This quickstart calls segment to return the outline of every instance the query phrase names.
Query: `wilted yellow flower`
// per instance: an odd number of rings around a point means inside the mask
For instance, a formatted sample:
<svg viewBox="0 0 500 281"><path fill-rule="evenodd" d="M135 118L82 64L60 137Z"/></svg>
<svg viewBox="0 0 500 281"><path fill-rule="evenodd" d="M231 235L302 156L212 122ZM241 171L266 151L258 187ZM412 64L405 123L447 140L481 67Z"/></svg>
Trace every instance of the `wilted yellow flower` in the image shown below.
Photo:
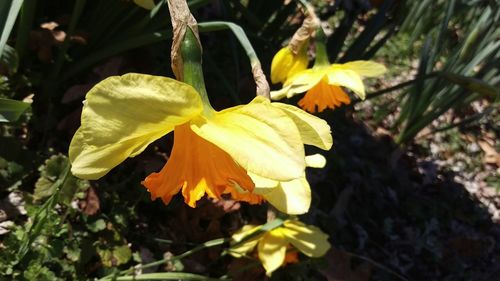
<svg viewBox="0 0 500 281"><path fill-rule="evenodd" d="M278 181L289 181L303 177L305 166L304 144L316 145L320 142L326 142L323 147L331 147L330 129L326 122L296 108L270 102L267 98L257 97L248 104L217 111L213 109L207 99L200 96L196 90L187 84L169 78L140 74L126 74L105 79L89 91L82 111L81 126L74 135L69 150L73 174L81 178L98 179L129 157L134 157L143 151L149 144L174 130L174 145L169 160L160 172L149 175L143 182L151 193L153 199L160 198L167 204L177 192L182 191L186 203L193 207L203 195L220 199L222 194L229 193L234 199L255 203L261 201L261 196L253 193L254 185L247 173ZM319 135L324 139L318 140Z"/></svg>
<svg viewBox="0 0 500 281"><path fill-rule="evenodd" d="M306 50L306 43L297 54L294 54L289 46L283 48L279 51L276 54L273 58L271 66L271 79L272 83L284 83L288 78L301 71L306 69L308 65L308 58Z"/></svg>
<svg viewBox="0 0 500 281"><path fill-rule="evenodd" d="M304 109L310 112L321 112L327 108L333 108L338 107L342 104L350 104L350 99L340 86L345 87L351 90L362 99L365 99L365 89L362 81L362 77L373 77L381 75L387 70L382 64L369 61L354 61L343 64L317 64L312 68L297 73L288 79L284 84L281 90L271 92L271 98L275 100L281 99L285 96L289 98L300 93L306 92L305 96L299 101L299 105Z"/></svg>
<svg viewBox="0 0 500 281"><path fill-rule="evenodd" d="M233 241L229 253L235 257L241 257L250 252L257 246L258 256L264 267L268 276L285 262L287 249L292 246L304 254L309 257L321 257L329 250L330 244L328 241L328 235L324 233L317 227L310 225L306 225L297 220L285 220L282 225L269 231L257 234L256 231L261 231L262 226L246 225L232 236Z"/></svg>

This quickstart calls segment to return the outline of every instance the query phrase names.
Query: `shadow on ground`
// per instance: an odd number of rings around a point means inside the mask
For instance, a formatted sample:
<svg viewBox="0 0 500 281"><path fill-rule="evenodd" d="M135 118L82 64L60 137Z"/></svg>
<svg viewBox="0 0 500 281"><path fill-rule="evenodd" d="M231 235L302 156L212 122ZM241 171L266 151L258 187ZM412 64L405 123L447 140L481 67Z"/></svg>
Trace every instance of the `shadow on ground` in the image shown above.
<svg viewBox="0 0 500 281"><path fill-rule="evenodd" d="M492 222L486 207L472 197L462 185L453 181L453 174L442 173L431 161L418 165L418 158L397 147L390 136L375 134L358 121L354 121L346 110L337 110L320 116L330 121L334 137L334 147L328 154L328 164L325 169L310 171L308 175L314 191L313 207L306 220L319 225L331 235L331 242L339 250L329 254L329 265L326 270L330 280L492 280L500 271L498 264L500 256L499 246L496 242L500 236L500 227Z"/></svg>

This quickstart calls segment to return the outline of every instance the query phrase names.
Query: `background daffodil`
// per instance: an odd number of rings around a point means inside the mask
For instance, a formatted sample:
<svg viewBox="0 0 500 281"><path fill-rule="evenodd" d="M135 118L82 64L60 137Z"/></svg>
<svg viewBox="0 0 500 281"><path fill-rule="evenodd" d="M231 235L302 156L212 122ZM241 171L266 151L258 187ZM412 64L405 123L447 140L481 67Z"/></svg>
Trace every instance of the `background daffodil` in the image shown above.
<svg viewBox="0 0 500 281"><path fill-rule="evenodd" d="M127 158L139 155L150 143L174 130L174 146L169 160L160 172L149 175L143 182L154 198L161 198L166 203L181 190L187 204L193 207L203 195L220 199L222 194L229 193L234 199L255 203L260 202L261 197L252 193L255 186L246 172L277 181L288 181L302 177L305 169L304 144L326 141L331 130L325 122L307 118L308 114L298 109L283 108L262 97L256 97L251 103L230 108L217 112L189 85L169 78L140 74L126 74L105 79L89 91L83 108L80 127L73 137L69 151L73 174L84 179L98 179ZM322 140L315 140L315 136L322 136Z"/></svg>
<svg viewBox="0 0 500 281"><path fill-rule="evenodd" d="M333 108L338 107L342 104L350 104L350 99L341 87L345 87L351 90L363 100L365 97L365 89L362 81L362 77L375 77L383 74L387 69L381 64L369 61L354 61L343 64L333 64L329 65L321 64L316 64L313 68L298 72L287 80L284 84L281 90L271 92L271 98L276 100L285 97L289 98L300 93L306 92L305 96L299 101L299 105L304 109L310 112L321 112L327 108Z"/></svg>
<svg viewBox="0 0 500 281"><path fill-rule="evenodd" d="M324 233L317 227L311 225L307 225L295 219L284 221L282 225L269 231L257 234L262 226L246 225L232 236L233 242L229 253L235 257L241 257L250 252L257 246L258 257L266 271L266 274L269 275L283 264L285 260L287 249L292 246L304 254L309 257L321 257L328 251L331 246L328 240L328 235Z"/></svg>
<svg viewBox="0 0 500 281"><path fill-rule="evenodd" d="M306 48L308 44L304 44L297 54L294 54L289 46L284 47L279 51L275 55L272 60L271 67L271 79L272 83L284 83L288 78L301 71L307 69L308 64L309 60L307 55Z"/></svg>

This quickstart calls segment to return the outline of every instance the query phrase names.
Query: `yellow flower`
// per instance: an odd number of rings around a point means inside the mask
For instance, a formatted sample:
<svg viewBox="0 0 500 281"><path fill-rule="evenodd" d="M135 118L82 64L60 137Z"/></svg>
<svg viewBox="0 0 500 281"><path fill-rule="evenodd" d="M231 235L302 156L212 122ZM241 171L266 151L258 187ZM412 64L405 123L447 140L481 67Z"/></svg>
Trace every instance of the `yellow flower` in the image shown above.
<svg viewBox="0 0 500 281"><path fill-rule="evenodd" d="M272 83L284 83L288 78L301 71L306 69L308 65L308 58L307 54L306 49L307 44L304 45L297 54L293 53L290 47L286 46L276 53L276 54L273 58L271 66L271 79Z"/></svg>
<svg viewBox="0 0 500 281"><path fill-rule="evenodd" d="M135 4L145 9L151 10L152 9L155 7L155 4L153 0L133 0Z"/></svg>
<svg viewBox="0 0 500 281"><path fill-rule="evenodd" d="M232 256L239 258L250 252L257 246L258 256L266 271L268 276L285 262L287 249L292 246L304 254L309 257L321 257L329 250L330 244L328 241L328 235L324 233L317 227L310 225L306 225L297 220L285 220L282 225L266 232L256 233L261 230L262 226L246 225L232 236L233 244L229 252Z"/></svg>
<svg viewBox="0 0 500 281"><path fill-rule="evenodd" d="M306 92L304 98L299 101L299 105L304 109L310 112L321 112L327 108L332 108L339 107L342 103L349 104L350 100L347 94L343 91L341 87L347 88L351 90L362 99L365 99L365 89L362 81L362 77L373 77L381 75L387 70L382 64L369 61L354 61L343 64L316 64L313 68L298 72L287 80L284 84L281 90L271 92L271 98L275 100L285 97L289 98L297 94Z"/></svg>
<svg viewBox="0 0 500 281"><path fill-rule="evenodd" d="M303 176L305 165L304 144L320 145L327 148L331 147L330 129L326 122L296 108L273 103L262 97L258 97L248 104L233 107L218 112L189 85L169 78L134 73L108 78L98 84L88 92L82 113L81 125L73 137L69 150L73 174L84 179L98 179L129 157L133 157L141 153L149 144L174 130L174 145L169 160L160 172L149 175L143 182L154 198L160 198L167 204L177 192L182 191L186 203L193 207L203 195L220 199L223 194L230 194L234 199L255 203L261 202L262 197L253 193L254 184L247 172L276 181L290 181Z"/></svg>

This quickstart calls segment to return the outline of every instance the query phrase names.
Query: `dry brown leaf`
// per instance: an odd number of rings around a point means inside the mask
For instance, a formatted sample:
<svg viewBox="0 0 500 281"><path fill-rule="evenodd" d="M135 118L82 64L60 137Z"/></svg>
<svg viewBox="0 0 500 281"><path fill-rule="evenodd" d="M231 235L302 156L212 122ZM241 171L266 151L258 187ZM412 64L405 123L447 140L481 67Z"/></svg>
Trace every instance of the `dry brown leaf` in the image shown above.
<svg viewBox="0 0 500 281"><path fill-rule="evenodd" d="M484 163L489 164L495 165L500 168L500 155L492 145L486 141L482 140L481 140L477 142L479 143L478 144L481 148L485 154L483 160Z"/></svg>
<svg viewBox="0 0 500 281"><path fill-rule="evenodd" d="M83 213L89 215L95 215L100 209L100 202L96 192L95 191L93 187L90 187L87 191L87 195L85 199L79 202L79 206Z"/></svg>

